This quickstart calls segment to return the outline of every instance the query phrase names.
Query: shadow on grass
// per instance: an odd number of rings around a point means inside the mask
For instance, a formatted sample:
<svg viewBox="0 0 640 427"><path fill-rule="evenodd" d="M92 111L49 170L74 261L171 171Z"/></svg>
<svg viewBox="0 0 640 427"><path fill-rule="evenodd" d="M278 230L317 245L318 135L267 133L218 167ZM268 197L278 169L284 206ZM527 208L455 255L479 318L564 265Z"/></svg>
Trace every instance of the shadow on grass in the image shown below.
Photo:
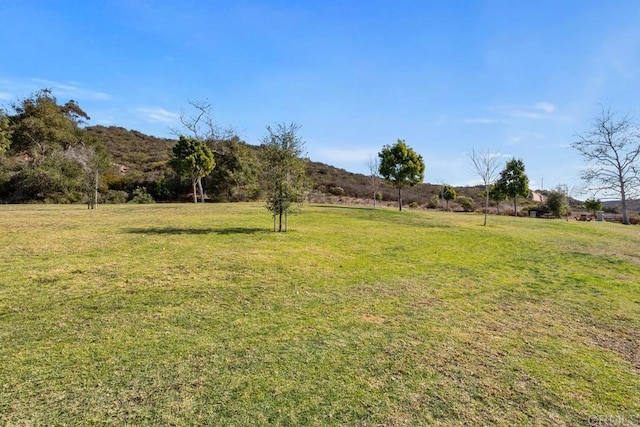
<svg viewBox="0 0 640 427"><path fill-rule="evenodd" d="M124 231L135 234L143 234L148 235L152 234L163 235L193 235L214 234L223 235L246 234L256 234L269 232L267 229L261 228L242 228L238 227L222 228L187 228L165 227L151 227L147 228L129 228Z"/></svg>

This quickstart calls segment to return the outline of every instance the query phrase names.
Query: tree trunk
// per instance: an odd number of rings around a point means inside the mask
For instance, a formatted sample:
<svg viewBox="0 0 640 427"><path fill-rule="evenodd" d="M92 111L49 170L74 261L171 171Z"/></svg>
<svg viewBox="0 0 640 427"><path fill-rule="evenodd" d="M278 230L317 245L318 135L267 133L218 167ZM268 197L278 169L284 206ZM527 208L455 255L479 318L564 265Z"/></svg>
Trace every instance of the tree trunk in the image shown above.
<svg viewBox="0 0 640 427"><path fill-rule="evenodd" d="M98 199L98 187L99 177L99 173L96 169L95 176L95 181L93 202L93 209L97 209Z"/></svg>
<svg viewBox="0 0 640 427"><path fill-rule="evenodd" d="M374 189L373 196L373 206L375 209L376 205L376 192Z"/></svg>
<svg viewBox="0 0 640 427"><path fill-rule="evenodd" d="M205 202L204 196L203 185L202 187L201 177L198 177L197 182L197 184L200 196L200 202L203 203Z"/></svg>
<svg viewBox="0 0 640 427"><path fill-rule="evenodd" d="M513 201L514 203L514 216L518 216L517 213L517 197L514 197Z"/></svg>
<svg viewBox="0 0 640 427"><path fill-rule="evenodd" d="M193 201L195 203L197 203L197 192L196 188L197 184L197 179L192 179L192 183Z"/></svg>
<svg viewBox="0 0 640 427"><path fill-rule="evenodd" d="M628 216L627 207L626 196L625 192L624 185L621 184L621 190L620 194L621 196L622 220L623 224L629 225L630 224Z"/></svg>
<svg viewBox="0 0 640 427"><path fill-rule="evenodd" d="M281 210L279 213L279 219L278 232L281 232L282 230L282 219L283 215Z"/></svg>
<svg viewBox="0 0 640 427"><path fill-rule="evenodd" d="M487 222L488 211L489 203L489 186L487 185L485 190L486 194L485 208L484 221L483 226L486 226Z"/></svg>
<svg viewBox="0 0 640 427"><path fill-rule="evenodd" d="M399 211L402 211L402 200L401 191L401 187L398 187L398 195Z"/></svg>

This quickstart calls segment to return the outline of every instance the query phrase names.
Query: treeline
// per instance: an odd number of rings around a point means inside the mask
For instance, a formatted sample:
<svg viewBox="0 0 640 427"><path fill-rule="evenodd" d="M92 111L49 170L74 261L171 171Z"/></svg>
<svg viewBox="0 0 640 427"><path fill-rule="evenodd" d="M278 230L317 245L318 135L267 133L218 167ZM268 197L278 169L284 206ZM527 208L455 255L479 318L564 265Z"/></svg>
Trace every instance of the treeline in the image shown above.
<svg viewBox="0 0 640 427"><path fill-rule="evenodd" d="M172 165L173 149L178 140L149 136L135 130L127 130L121 127L89 126L90 117L75 101L59 104L49 89L43 89L24 99L12 103L0 111L0 203L85 203L168 202L192 200L192 186L189 178L178 174ZM265 190L264 147L246 143L236 136L228 135L223 138L204 138L215 159L215 168L201 180L207 201L225 202L257 200L263 198ZM370 175L355 174L322 163L307 161L306 166L306 191L311 200L337 202L349 199L372 200L373 194ZM406 204L416 206L429 206L440 191L440 185L421 184L407 189L403 194ZM375 191L378 201L396 201L396 190L380 178ZM482 191L480 187L457 188L458 193L477 199Z"/></svg>

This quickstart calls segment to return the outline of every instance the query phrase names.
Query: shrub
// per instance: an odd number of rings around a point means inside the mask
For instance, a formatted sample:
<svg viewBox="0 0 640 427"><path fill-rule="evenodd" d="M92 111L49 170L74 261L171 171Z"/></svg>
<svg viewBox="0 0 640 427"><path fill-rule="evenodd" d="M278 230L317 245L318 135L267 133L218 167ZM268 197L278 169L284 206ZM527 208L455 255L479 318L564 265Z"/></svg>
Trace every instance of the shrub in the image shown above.
<svg viewBox="0 0 640 427"><path fill-rule="evenodd" d="M329 189L329 193L336 196L342 196L345 192L343 188L338 186L331 186Z"/></svg>
<svg viewBox="0 0 640 427"><path fill-rule="evenodd" d="M102 197L103 203L112 204L117 204L126 203L128 198L128 194L126 191L118 190L107 190Z"/></svg>
<svg viewBox="0 0 640 427"><path fill-rule="evenodd" d="M466 213L467 212L472 212L475 210L475 206L474 201L472 198L465 196L461 196L456 199L456 200L460 205Z"/></svg>
<svg viewBox="0 0 640 427"><path fill-rule="evenodd" d="M132 194L132 199L128 202L130 203L143 204L154 203L153 197L147 192L145 187L139 187L134 190Z"/></svg>

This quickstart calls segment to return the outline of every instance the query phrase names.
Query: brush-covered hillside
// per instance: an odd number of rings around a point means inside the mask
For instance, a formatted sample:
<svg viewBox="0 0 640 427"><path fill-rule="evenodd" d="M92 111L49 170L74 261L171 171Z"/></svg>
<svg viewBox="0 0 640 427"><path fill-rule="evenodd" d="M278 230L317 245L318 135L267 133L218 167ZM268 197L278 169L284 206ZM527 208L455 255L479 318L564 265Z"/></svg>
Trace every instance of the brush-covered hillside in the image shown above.
<svg viewBox="0 0 640 427"><path fill-rule="evenodd" d="M85 129L88 133L102 142L111 156L113 166L109 173L108 181L112 184L119 183L118 188L129 189L144 187L148 191L154 192L160 183L175 182L176 178L170 164L172 154L171 149L176 142L175 140L150 136L134 130L127 130L121 127L90 126ZM307 175L312 197L319 201L372 201L374 191L370 176L354 173L310 159L307 164ZM428 205L440 189L439 185L421 184L416 186L403 189L403 199L407 204ZM397 190L379 178L377 184L378 200L391 203L397 199ZM252 154L258 162L252 161L252 166L260 169L261 147L248 144L236 138L232 138L235 144ZM457 194L477 199L482 191L482 187L456 187ZM224 143L219 141L213 147L217 164L224 163L224 157L228 155L229 150L220 149ZM214 178L207 178L204 184L211 186ZM152 194L157 198L162 199L162 194ZM189 191L188 187L184 186L183 191ZM209 197L217 197L214 193Z"/></svg>

